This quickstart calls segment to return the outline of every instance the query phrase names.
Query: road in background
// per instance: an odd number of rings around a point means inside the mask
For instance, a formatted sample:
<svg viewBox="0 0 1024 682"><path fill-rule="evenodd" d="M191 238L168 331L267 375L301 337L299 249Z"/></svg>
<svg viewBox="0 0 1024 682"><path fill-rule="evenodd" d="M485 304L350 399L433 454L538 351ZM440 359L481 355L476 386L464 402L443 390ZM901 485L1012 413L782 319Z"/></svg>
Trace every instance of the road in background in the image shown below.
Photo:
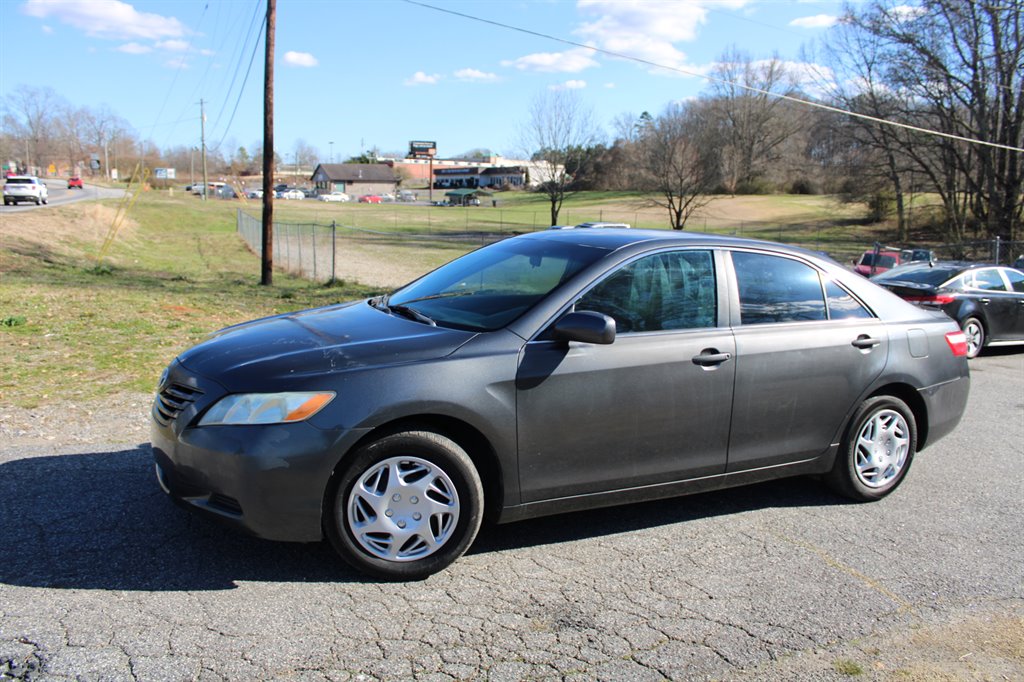
<svg viewBox="0 0 1024 682"><path fill-rule="evenodd" d="M995 623L1010 644L991 655L991 638L958 633L937 656L935 674L906 679L1021 679L1024 599L1024 465L1024 353L999 351L972 361L972 392L965 419L952 435L921 452L901 489L879 503L857 504L838 498L812 479L796 479L682 498L484 528L470 553L442 573L418 583L378 583L344 567L325 544L299 545L262 541L236 534L174 506L157 487L148 444L62 446L89 427L67 418L50 446L19 446L16 434L0 429L0 525L5 531L0 567L0 676L26 674L29 679L431 679L607 679L851 679L852 671L898 676L900 662L888 660L895 650L920 657L926 632L978 622Z"/></svg>
<svg viewBox="0 0 1024 682"><path fill-rule="evenodd" d="M44 210L50 207L54 207L85 200L108 199L120 199L124 194L124 189L102 187L85 182L83 189L67 189L67 180L50 178L43 180L48 190L48 203L40 206L24 202L8 206L0 206L0 214L32 210Z"/></svg>

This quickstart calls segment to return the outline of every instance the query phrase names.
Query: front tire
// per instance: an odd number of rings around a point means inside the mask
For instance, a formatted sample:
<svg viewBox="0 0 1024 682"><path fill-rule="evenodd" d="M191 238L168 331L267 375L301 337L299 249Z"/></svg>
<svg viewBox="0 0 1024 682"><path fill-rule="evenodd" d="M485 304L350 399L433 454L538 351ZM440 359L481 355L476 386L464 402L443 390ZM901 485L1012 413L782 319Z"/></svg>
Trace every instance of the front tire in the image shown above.
<svg viewBox="0 0 1024 682"><path fill-rule="evenodd" d="M481 524L483 504L483 490L479 475L470 458L457 443L439 434L423 431L407 431L388 435L361 448L339 470L326 509L324 522L326 535L337 553L354 568L375 577L390 580L421 580L449 566L466 551L475 538Z"/></svg>
<svg viewBox="0 0 1024 682"><path fill-rule="evenodd" d="M968 359L972 359L978 356L984 347L986 336L984 326L978 318L974 317L970 317L964 321L962 328L966 336L968 349L967 354Z"/></svg>
<svg viewBox="0 0 1024 682"><path fill-rule="evenodd" d="M874 501L885 497L900 485L910 468L917 446L917 430L915 416L905 402L893 396L875 396L864 401L853 416L832 470L826 477L826 481L837 493L858 501Z"/></svg>

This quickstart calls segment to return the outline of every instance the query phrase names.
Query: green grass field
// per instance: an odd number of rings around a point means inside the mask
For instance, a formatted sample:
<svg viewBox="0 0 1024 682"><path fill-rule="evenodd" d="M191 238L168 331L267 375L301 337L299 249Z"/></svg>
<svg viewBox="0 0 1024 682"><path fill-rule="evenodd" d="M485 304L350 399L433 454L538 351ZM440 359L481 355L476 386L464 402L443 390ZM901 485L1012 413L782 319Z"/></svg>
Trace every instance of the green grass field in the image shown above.
<svg viewBox="0 0 1024 682"><path fill-rule="evenodd" d="M0 233L0 352L8 359L0 376L0 403L29 407L52 401L89 402L120 391L150 392L163 367L179 353L218 328L262 316L313 307L374 294L461 254L473 245L408 241L399 238L404 232L475 232L506 234L547 227L547 203L535 194L499 194L499 205L464 208L385 205L342 205L311 201L275 202L275 220L343 224L392 233L395 238L349 250L349 275L327 287L277 272L274 287L259 287L259 259L242 244L234 229L237 208L259 216L260 202L202 201L194 196L151 191L142 194L103 260L97 259L115 213L116 202L88 203L4 215ZM869 244L875 238L867 229L848 225L855 212L825 197L740 197L715 200L698 219L710 230L802 242ZM665 227L664 216L633 193L592 193L576 196L566 204L563 223L616 219L647 227Z"/></svg>

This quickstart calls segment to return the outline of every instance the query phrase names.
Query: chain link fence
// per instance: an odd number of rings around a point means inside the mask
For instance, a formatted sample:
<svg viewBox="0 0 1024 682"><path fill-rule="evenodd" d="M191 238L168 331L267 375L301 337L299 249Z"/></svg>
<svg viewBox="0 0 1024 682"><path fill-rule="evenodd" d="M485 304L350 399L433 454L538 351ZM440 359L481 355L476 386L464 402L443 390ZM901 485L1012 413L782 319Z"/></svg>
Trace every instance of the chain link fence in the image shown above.
<svg viewBox="0 0 1024 682"><path fill-rule="evenodd" d="M275 267L317 282L325 282L350 278L380 284L401 284L460 254L520 233L519 231L497 232L478 230L435 232L386 231L355 227L333 221L329 224L281 222L275 220L273 232L273 258ZM239 209L237 213L237 231L251 250L258 255L262 253L262 219L250 215ZM390 260L379 257L387 249L395 254ZM388 272L380 272L380 264L387 260Z"/></svg>
<svg viewBox="0 0 1024 682"><path fill-rule="evenodd" d="M500 226L486 220L467 221L465 229L436 230L428 226L407 229L385 230L358 227L337 222L319 223L274 222L273 248L274 266L317 282L347 279L384 286L397 286L413 279L435 267L475 248L526 232L547 229L545 225L538 227L528 220L512 223L503 221ZM717 234L773 240L825 253L841 263L851 264L862 254L879 245L863 238L837 239L828 234L835 226L824 221L817 230L801 230L799 239L792 239L792 226L743 221L726 228L711 229ZM940 260L967 260L1011 264L1024 253L1024 242L996 239L935 246L930 247ZM237 213L237 230L250 249L257 255L261 254L262 220L239 209Z"/></svg>

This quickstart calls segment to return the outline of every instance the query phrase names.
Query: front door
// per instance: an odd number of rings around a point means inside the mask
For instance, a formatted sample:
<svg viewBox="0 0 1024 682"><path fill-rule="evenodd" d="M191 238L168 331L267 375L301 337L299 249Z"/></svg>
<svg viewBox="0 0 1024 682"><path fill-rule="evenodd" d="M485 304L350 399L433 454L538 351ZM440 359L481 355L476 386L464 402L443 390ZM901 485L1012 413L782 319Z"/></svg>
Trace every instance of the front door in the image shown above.
<svg viewBox="0 0 1024 682"><path fill-rule="evenodd" d="M610 346L538 339L526 344L521 357L517 383L520 484L524 503L722 474L725 469L734 376L734 343L731 329L720 325L714 254L707 250L678 250L646 256L617 269L575 303L575 309L602 312L616 320L617 338Z"/></svg>

